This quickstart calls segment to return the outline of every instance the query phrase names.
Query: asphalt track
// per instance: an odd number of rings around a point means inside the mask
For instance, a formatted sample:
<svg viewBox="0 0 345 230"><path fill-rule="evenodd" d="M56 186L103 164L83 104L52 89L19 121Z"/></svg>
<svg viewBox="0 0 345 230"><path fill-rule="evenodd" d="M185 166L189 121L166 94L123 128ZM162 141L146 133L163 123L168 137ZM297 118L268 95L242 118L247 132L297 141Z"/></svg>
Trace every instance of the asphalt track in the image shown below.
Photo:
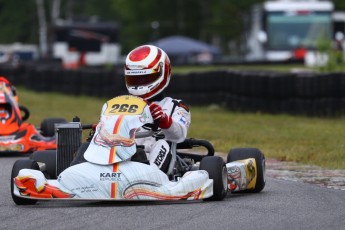
<svg viewBox="0 0 345 230"><path fill-rule="evenodd" d="M170 229L192 230L197 229L272 229L276 230L281 229L345 229L345 191L318 187L319 186L304 183L267 178L267 184L263 192L256 194L229 194L225 200L218 202L159 202L83 202L79 201L69 202L60 202L56 201L40 202L32 206L17 206L13 203L10 193L10 175L13 163L21 157L0 156L0 229L47 229L51 230L56 229L153 229L161 230Z"/></svg>

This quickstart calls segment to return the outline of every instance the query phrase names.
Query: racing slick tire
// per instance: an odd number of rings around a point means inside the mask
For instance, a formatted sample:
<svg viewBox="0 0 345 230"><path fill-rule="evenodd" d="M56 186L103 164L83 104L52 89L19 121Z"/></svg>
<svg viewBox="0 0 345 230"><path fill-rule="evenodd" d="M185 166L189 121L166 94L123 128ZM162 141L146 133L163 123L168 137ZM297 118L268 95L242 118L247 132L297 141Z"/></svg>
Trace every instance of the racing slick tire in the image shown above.
<svg viewBox="0 0 345 230"><path fill-rule="evenodd" d="M254 193L258 193L262 191L264 189L266 181L265 176L265 167L266 169L265 161L265 157L264 155L259 149L255 148L235 148L230 150L227 157L227 163L235 161L242 160L250 158L254 158L256 162L257 170L257 177L255 187L254 189L239 191L235 191L238 193L245 192Z"/></svg>
<svg viewBox="0 0 345 230"><path fill-rule="evenodd" d="M45 150L41 151L37 151L31 154L30 159L34 160L36 162L41 162L45 164L45 170L42 171L48 179L55 179L57 178L56 173L56 150Z"/></svg>
<svg viewBox="0 0 345 230"><path fill-rule="evenodd" d="M63 118L45 118L41 123L40 130L42 135L46 137L53 137L55 134L55 124L62 123L67 123L67 121Z"/></svg>
<svg viewBox="0 0 345 230"><path fill-rule="evenodd" d="M218 201L223 200L225 196L226 196L228 191L227 180L227 169L224 161L221 157L215 156L207 156L209 157L205 157L201 160L199 169L207 171L210 179L213 179L213 196L209 198L205 199L206 200Z"/></svg>
<svg viewBox="0 0 345 230"><path fill-rule="evenodd" d="M15 204L20 205L32 205L36 203L38 201L33 199L28 199L16 196L14 193L14 179L18 174L21 169L32 169L39 170L39 167L36 161L29 159L20 159L15 162L12 168L11 177L11 192L12 198Z"/></svg>

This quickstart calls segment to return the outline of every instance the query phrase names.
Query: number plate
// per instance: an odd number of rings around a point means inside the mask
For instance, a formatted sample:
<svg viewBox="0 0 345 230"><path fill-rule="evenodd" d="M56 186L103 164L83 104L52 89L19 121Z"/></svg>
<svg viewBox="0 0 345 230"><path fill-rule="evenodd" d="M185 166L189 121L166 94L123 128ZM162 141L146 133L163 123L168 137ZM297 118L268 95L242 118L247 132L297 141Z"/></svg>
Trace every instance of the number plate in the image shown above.
<svg viewBox="0 0 345 230"><path fill-rule="evenodd" d="M143 113L144 109L147 104L144 100L138 97L129 95L125 95L127 96L122 96L116 97L112 99L107 102L107 108L103 114L109 116L114 115L139 115Z"/></svg>

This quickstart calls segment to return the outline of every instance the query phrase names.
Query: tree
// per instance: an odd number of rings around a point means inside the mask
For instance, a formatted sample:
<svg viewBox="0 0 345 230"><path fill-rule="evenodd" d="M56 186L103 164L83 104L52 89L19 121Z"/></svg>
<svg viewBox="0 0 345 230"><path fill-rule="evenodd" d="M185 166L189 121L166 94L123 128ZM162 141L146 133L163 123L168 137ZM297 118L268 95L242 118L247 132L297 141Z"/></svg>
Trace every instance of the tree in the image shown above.
<svg viewBox="0 0 345 230"><path fill-rule="evenodd" d="M15 42L30 43L36 43L38 38L37 29L37 21L36 6L34 1L30 0L23 1L17 0L13 0L9 1L5 0L0 0L0 20L1 28L0 39L0 43L11 43Z"/></svg>
<svg viewBox="0 0 345 230"><path fill-rule="evenodd" d="M226 51L228 42L232 40L240 41L243 28L243 16L253 4L261 1L257 0L236 1L234 0L177 0L173 1L167 0L148 0L142 1L130 0L38 0L44 2L46 22L48 28L58 17L67 20L72 20L76 18L95 18L120 22L121 26L120 30L121 42L124 54L134 47L141 44L150 42L162 37L179 34L187 36L220 46ZM37 13L36 5L34 0L14 0L8 1L4 0L0 0L0 22L2 26L2 34L0 34L0 43L11 43L15 41L19 41L25 43L34 43L38 44L39 39L38 26L39 22ZM344 3L338 0L339 5Z"/></svg>
<svg viewBox="0 0 345 230"><path fill-rule="evenodd" d="M42 0L36 0L37 10L39 29L39 41L40 53L41 57L43 57L47 56L48 52L48 42L47 35L48 37L47 28L47 23L45 13L44 1Z"/></svg>

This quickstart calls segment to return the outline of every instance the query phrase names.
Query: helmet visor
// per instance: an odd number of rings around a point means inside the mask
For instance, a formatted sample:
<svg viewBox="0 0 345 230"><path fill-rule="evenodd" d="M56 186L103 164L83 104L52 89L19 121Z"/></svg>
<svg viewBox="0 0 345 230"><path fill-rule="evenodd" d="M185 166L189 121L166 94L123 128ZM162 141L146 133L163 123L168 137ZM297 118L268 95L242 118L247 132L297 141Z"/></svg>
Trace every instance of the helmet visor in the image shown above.
<svg viewBox="0 0 345 230"><path fill-rule="evenodd" d="M156 81L161 76L161 72L155 72L157 73L153 73L144 75L125 75L125 79L127 87L128 86L141 86L148 85Z"/></svg>

